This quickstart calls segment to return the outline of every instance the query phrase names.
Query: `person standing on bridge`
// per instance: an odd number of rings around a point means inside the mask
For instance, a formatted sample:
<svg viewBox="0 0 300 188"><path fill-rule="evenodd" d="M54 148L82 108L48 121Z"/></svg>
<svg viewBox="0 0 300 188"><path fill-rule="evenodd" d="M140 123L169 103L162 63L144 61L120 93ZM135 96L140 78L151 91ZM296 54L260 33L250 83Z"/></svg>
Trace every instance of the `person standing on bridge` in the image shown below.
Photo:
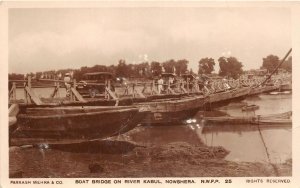
<svg viewBox="0 0 300 188"><path fill-rule="evenodd" d="M71 80L70 73L66 73L64 78L64 82L66 89L66 97L68 97L69 98L71 94Z"/></svg>
<svg viewBox="0 0 300 188"><path fill-rule="evenodd" d="M163 84L164 82L161 76L160 79L158 81L158 93L161 94L163 89Z"/></svg>

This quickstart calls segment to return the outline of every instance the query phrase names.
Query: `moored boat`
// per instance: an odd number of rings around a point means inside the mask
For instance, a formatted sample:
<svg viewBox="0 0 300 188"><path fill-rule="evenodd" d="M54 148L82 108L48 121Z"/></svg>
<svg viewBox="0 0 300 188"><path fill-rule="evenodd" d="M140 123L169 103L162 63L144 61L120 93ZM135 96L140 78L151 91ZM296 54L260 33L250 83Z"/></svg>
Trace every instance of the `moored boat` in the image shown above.
<svg viewBox="0 0 300 188"><path fill-rule="evenodd" d="M280 113L276 114L262 115L259 116L260 119L290 119L292 115L292 111L287 111L289 112Z"/></svg>
<svg viewBox="0 0 300 188"><path fill-rule="evenodd" d="M291 94L291 91L281 91L283 92L278 91L274 91L269 93L271 95L279 95L283 94L284 95Z"/></svg>
<svg viewBox="0 0 300 188"><path fill-rule="evenodd" d="M237 124L239 125L244 124L270 124L270 125L274 124L278 125L283 124L291 124L292 122L291 115L292 117L292 112L290 111L282 113L265 115L247 116L229 116L209 117L203 117L203 121L204 119L206 123L227 125L230 124L230 125Z"/></svg>
<svg viewBox="0 0 300 188"><path fill-rule="evenodd" d="M288 84L284 84L280 85L280 89L279 87L280 91L291 91L292 89L292 84L290 83L286 83Z"/></svg>
<svg viewBox="0 0 300 188"><path fill-rule="evenodd" d="M248 92L249 94L250 88L248 87L244 87L242 88L238 88L230 90L224 91L225 92L216 93L209 95L209 103L214 103L223 102L225 101L234 99L247 96Z"/></svg>
<svg viewBox="0 0 300 188"><path fill-rule="evenodd" d="M242 107L242 111L254 111L259 109L259 106L255 105L247 105Z"/></svg>
<svg viewBox="0 0 300 188"><path fill-rule="evenodd" d="M118 107L110 106L106 107L94 106L56 106L54 107L38 107L21 109L17 117L18 121L17 126L17 130L11 136L15 138L41 138L45 140L60 140L69 139L78 140L101 139L126 132L136 127L146 114L147 109L145 109L134 107Z"/></svg>
<svg viewBox="0 0 300 188"><path fill-rule="evenodd" d="M264 86L252 88L251 89L248 95L251 96L251 95L255 95L263 93L270 92L277 90L279 88L276 86L266 86L268 85Z"/></svg>
<svg viewBox="0 0 300 188"><path fill-rule="evenodd" d="M134 104L137 106L148 106L150 110L150 111L146 116L141 123L144 125L172 125L180 123L184 120L191 118L198 112L198 110L202 108L206 101L206 98L202 96L195 96L191 97L185 97L178 99L170 99L158 100L154 100L150 102L138 103Z"/></svg>

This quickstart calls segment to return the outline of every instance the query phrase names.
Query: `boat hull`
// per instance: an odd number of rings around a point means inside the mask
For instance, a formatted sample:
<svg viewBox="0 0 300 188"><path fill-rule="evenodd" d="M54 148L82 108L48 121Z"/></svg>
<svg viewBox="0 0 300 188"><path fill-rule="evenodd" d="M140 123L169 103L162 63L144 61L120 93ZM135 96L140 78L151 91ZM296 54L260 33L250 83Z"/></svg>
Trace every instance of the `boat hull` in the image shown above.
<svg viewBox="0 0 300 188"><path fill-rule="evenodd" d="M242 107L242 111L254 111L259 109L259 106L255 105L249 105L251 106L246 106Z"/></svg>
<svg viewBox="0 0 300 188"><path fill-rule="evenodd" d="M218 107L226 106L227 105L231 102L234 101L238 101L244 99L248 94L250 90L250 88L248 87L243 87L245 88L241 88L218 93L210 94L208 97L207 103L205 105L205 109L210 109Z"/></svg>
<svg viewBox="0 0 300 188"><path fill-rule="evenodd" d="M145 113L139 113L139 109L134 107L126 108L125 107L119 108L115 107L93 108L75 107L57 107L53 108L27 109L27 113L25 113L18 115L18 127L12 136L16 138L32 138L55 139L101 139L126 132L132 129L138 125L140 120L145 116Z"/></svg>
<svg viewBox="0 0 300 188"><path fill-rule="evenodd" d="M198 97L185 97L181 99L171 100L162 100L157 102L139 103L135 104L138 106L148 106L150 111L151 112L148 112L146 116L141 123L141 124L146 125L176 125L181 123L185 120L191 118L193 118L196 113L204 106L205 102L205 98L201 96L196 96Z"/></svg>
<svg viewBox="0 0 300 188"><path fill-rule="evenodd" d="M265 115L247 116L240 116L242 117L235 116L237 117L230 116L210 117L204 117L205 122L209 124L231 125L236 124L240 125L243 124L266 124L274 126L274 125L291 124L292 122L291 115L292 117L292 112L290 111L288 112L287 112L276 114Z"/></svg>
<svg viewBox="0 0 300 188"><path fill-rule="evenodd" d="M277 90L279 88L276 86L263 86L265 87L260 87L252 88L249 93L249 95L257 95L257 94L269 92Z"/></svg>

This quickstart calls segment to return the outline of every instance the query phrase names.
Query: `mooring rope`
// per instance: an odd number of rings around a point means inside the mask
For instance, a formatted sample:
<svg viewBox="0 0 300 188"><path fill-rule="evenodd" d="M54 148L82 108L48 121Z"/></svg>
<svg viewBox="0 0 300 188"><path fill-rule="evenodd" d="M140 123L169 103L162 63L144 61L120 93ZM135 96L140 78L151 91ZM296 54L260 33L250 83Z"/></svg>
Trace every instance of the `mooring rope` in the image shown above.
<svg viewBox="0 0 300 188"><path fill-rule="evenodd" d="M258 123L257 125L260 136L264 147L267 155L268 162L272 167L274 170L275 175L278 176L279 176L279 172L276 165L273 163L272 162L270 158L270 153L269 155L268 149L263 137L259 124L259 117L258 119Z"/></svg>

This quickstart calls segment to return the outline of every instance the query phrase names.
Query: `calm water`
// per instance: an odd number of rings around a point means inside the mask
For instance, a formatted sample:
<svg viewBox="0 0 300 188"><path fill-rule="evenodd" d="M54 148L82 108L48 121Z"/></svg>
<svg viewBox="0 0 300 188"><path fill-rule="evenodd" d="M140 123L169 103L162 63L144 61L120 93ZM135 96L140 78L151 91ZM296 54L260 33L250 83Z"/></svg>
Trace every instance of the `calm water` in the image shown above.
<svg viewBox="0 0 300 188"><path fill-rule="evenodd" d="M271 161L277 163L283 162L287 159L292 157L292 132L291 128L278 127L268 128L262 128L260 132L256 126L244 125L220 125L216 126L208 125L203 126L199 119L200 115L204 112L199 112L195 118L197 122L192 124L176 126L139 127L132 131L129 135L127 139L130 140L148 145L160 145L175 142L186 142L194 144L204 143L209 146L222 146L231 152L225 159L235 161L260 162L267 162ZM218 113L227 114L235 116L247 116L255 114L258 115L271 114L284 112L292 110L292 94L278 95L271 95L263 94L258 96L249 98L239 102L232 103L225 107L218 108ZM50 150L48 152L59 152L59 155L66 156L71 160L80 158L80 156L88 160L89 154L84 152L81 154L77 152L76 154L69 151L60 151ZM240 107L246 104L255 104L261 107L260 109L254 112L249 112L243 113ZM48 97L53 89L38 88L34 90L37 95L41 97ZM23 89L17 89L17 99L23 98ZM59 94L63 97L65 94L65 89L61 89ZM89 157L95 157L91 153Z"/></svg>
<svg viewBox="0 0 300 188"><path fill-rule="evenodd" d="M292 157L292 129L283 126L281 127L275 127L267 126L261 127L261 131L259 131L257 126L253 125L206 125L203 127L199 119L200 115L205 114L215 115L226 114L234 116L249 116L254 114L259 115L273 114L285 112L292 110L292 95L272 95L262 94L262 95L245 99L243 101L231 103L228 106L215 109L218 112L199 112L195 118L197 122L192 124L170 127L166 126L154 127L140 127L135 133L131 135L131 139L137 142L142 142L146 144L163 144L180 141L191 143L197 143L202 142L209 146L222 146L231 152L226 158L228 160L235 161L258 162L267 162L280 163ZM261 107L260 109L254 112L242 112L240 107L246 104L255 104Z"/></svg>

